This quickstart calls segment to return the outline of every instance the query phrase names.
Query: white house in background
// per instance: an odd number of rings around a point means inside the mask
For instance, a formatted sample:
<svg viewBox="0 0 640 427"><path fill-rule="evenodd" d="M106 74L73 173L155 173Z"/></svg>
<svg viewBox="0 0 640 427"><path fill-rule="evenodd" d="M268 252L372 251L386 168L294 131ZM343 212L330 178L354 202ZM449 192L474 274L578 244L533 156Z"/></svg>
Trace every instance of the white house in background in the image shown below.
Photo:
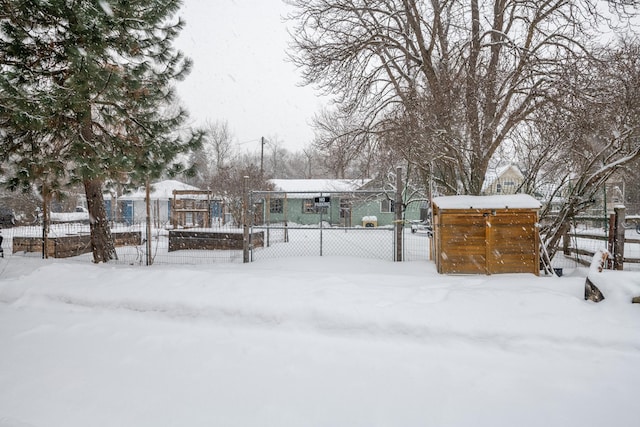
<svg viewBox="0 0 640 427"><path fill-rule="evenodd" d="M518 189L519 189L525 178L519 167L513 164L509 164L509 165L497 168L494 170L487 173L482 190L482 195L488 195L515 194Z"/></svg>
<svg viewBox="0 0 640 427"><path fill-rule="evenodd" d="M105 205L109 219L116 222L121 222L130 225L136 223L141 223L146 221L146 188L143 186L130 193L119 196L114 196L109 194L105 194ZM197 187L186 184L176 180L165 180L151 184L150 195L150 200L151 222L157 226L167 225L171 222L172 201L174 197L174 190L181 191L201 191Z"/></svg>

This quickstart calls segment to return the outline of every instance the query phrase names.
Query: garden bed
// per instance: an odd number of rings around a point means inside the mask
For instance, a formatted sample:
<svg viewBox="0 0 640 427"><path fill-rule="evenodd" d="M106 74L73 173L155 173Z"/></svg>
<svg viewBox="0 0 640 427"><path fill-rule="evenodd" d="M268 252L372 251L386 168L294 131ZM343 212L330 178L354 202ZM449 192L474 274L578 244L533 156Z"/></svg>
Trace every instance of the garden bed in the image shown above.
<svg viewBox="0 0 640 427"><path fill-rule="evenodd" d="M52 237L48 238L47 251L47 256L55 258L66 258L80 255L92 252L89 232L69 235ZM13 236L13 253L22 252L42 252L43 248L43 241L42 237L29 237ZM141 231L134 232L128 231L126 232L112 232L115 246L133 246L142 244Z"/></svg>
<svg viewBox="0 0 640 427"><path fill-rule="evenodd" d="M201 230L171 230L169 233L169 241L168 252L191 249L200 250L243 250L243 232L225 232ZM264 232L253 232L250 237L253 247L264 247Z"/></svg>

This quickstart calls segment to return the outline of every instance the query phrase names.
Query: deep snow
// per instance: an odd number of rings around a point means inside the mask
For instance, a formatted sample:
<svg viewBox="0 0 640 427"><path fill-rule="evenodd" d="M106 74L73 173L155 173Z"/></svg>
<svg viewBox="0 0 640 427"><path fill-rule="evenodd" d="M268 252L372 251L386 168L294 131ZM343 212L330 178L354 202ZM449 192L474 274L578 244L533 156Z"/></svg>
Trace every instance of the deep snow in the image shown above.
<svg viewBox="0 0 640 427"><path fill-rule="evenodd" d="M640 306L628 303L632 294L640 295L640 273L604 272L596 279L608 299L598 304L583 300L584 270L576 270L560 278L517 274L486 276L441 276L430 262L399 263L338 257L271 259L248 264L137 267L102 265L14 256L0 260L0 427L49 426L410 426L638 426L637 401L640 391Z"/></svg>

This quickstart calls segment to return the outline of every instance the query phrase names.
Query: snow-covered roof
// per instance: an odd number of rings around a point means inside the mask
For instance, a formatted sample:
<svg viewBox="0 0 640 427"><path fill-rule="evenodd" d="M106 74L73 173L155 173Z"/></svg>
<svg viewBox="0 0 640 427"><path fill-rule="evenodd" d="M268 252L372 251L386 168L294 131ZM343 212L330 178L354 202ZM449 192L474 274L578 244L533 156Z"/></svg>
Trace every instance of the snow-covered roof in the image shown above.
<svg viewBox="0 0 640 427"><path fill-rule="evenodd" d="M273 179L269 180L273 185L276 191L280 191L288 193L302 193L311 192L316 193L327 192L345 192L358 190L371 180L369 179Z"/></svg>
<svg viewBox="0 0 640 427"><path fill-rule="evenodd" d="M505 173L510 170L513 173L520 179L524 179L522 172L518 166L513 164L508 165L499 167L493 170L488 171L485 176L485 182L484 180L482 191L484 191L488 188L492 186L495 182L502 178Z"/></svg>
<svg viewBox="0 0 640 427"><path fill-rule="evenodd" d="M541 203L531 196L523 194L515 194L513 195L485 196L447 196L437 197L433 199L433 204L442 209L503 209L507 208L512 209L540 209Z"/></svg>
<svg viewBox="0 0 640 427"><path fill-rule="evenodd" d="M176 180L166 180L151 184L150 200L168 200L173 198L173 191L175 190L184 191L182 190L196 191L201 190L194 186L186 184ZM131 193L121 196L120 199L127 200L144 200L146 196L146 191L144 186L137 189L137 190Z"/></svg>
<svg viewBox="0 0 640 427"><path fill-rule="evenodd" d="M90 217L88 212L66 212L62 213L50 212L50 220L53 222L66 222L85 221L89 221Z"/></svg>

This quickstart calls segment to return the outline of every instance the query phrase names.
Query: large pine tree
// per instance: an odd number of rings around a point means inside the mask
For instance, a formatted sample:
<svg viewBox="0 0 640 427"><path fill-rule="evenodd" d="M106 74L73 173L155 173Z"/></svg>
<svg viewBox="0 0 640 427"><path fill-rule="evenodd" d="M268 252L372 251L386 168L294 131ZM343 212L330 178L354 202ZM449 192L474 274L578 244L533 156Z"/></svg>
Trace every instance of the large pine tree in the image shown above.
<svg viewBox="0 0 640 427"><path fill-rule="evenodd" d="M177 155L196 146L201 138L199 134L182 135L177 133L187 117L185 111L175 105L172 82L185 76L191 64L172 45L184 23L174 17L182 2L176 0L0 0L0 136L2 140L0 160L12 163L10 184L14 187L24 187L38 181L44 188L77 181L84 185L91 221L91 238L95 263L115 258L115 251L104 206L102 187L105 180L124 173L142 180L156 177L173 162Z"/></svg>

